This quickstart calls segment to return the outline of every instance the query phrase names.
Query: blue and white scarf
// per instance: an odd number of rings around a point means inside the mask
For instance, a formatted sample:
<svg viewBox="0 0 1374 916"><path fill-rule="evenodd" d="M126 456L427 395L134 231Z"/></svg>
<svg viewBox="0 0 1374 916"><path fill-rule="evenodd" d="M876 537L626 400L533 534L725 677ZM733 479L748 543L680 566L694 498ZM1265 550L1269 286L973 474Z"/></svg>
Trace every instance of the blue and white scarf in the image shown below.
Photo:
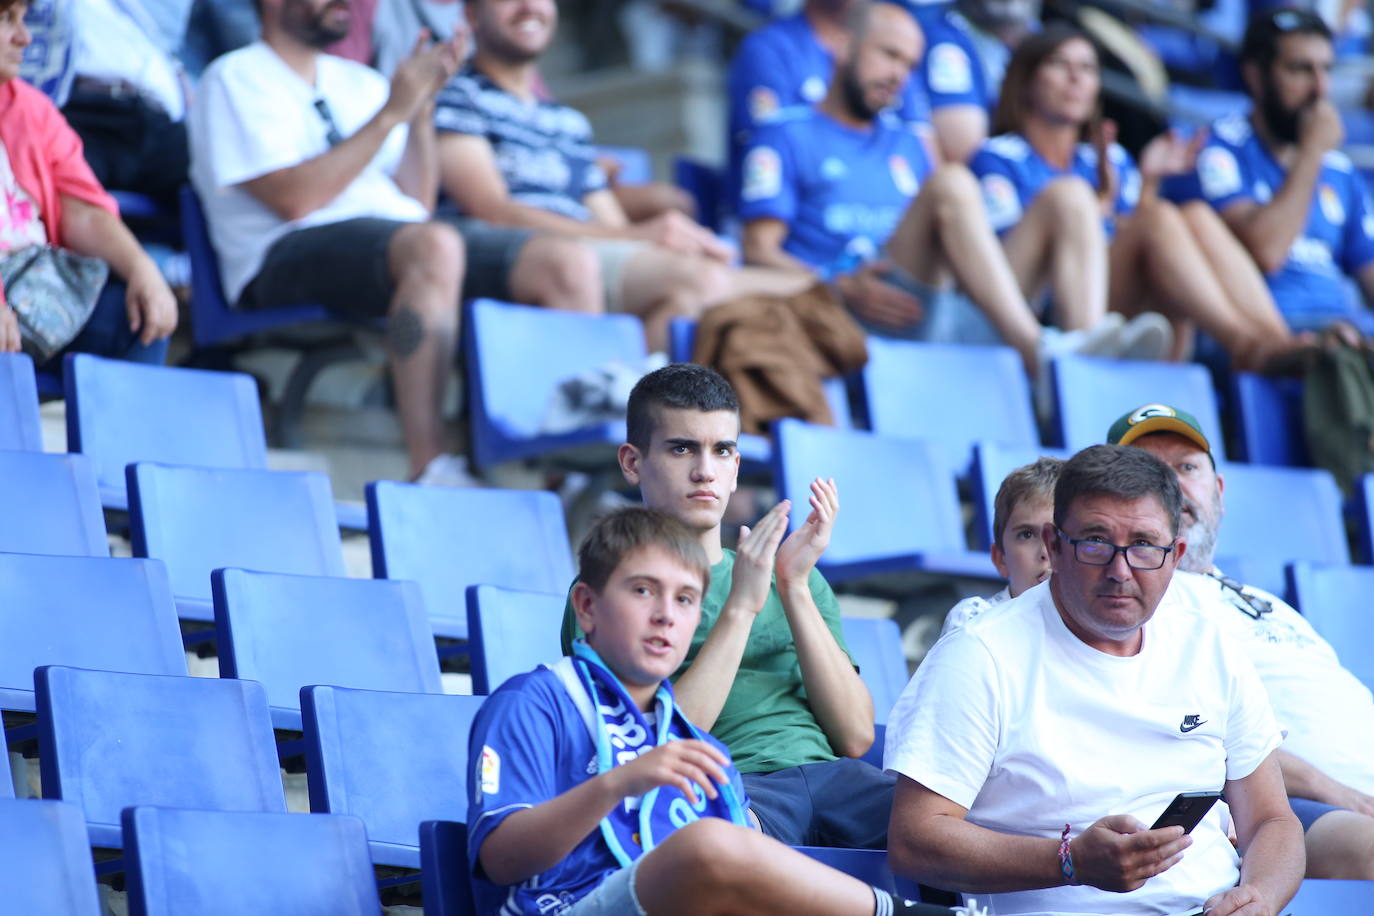
<svg viewBox="0 0 1374 916"><path fill-rule="evenodd" d="M632 760L670 740L705 739L677 707L670 686L665 682L658 687L655 697L656 722L653 726L598 655L584 640L573 642L573 655L552 667L581 713L597 749L597 774ZM622 866L629 864L676 830L704 816L715 816L742 826L747 824L745 813L732 784L717 785L718 797L710 800L699 786L694 786L698 799L695 805L675 786L656 787L638 798L626 798L601 820L600 831L612 854Z"/></svg>

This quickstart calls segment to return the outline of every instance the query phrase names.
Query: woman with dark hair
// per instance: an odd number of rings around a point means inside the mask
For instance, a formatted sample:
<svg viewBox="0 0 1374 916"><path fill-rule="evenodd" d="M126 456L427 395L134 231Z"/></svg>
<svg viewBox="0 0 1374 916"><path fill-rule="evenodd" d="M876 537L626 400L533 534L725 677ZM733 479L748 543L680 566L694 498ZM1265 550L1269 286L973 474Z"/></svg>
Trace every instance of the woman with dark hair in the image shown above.
<svg viewBox="0 0 1374 916"><path fill-rule="evenodd" d="M1191 170L1203 137L1186 144L1171 132L1158 136L1143 149L1139 167L1114 139L1115 127L1101 116L1099 64L1096 48L1082 32L1057 23L1021 42L1008 66L993 119L993 134L969 164L980 180L991 219L1019 276L1060 296L1058 277L1037 276L1037 254L1048 235L1071 231L1084 235L1075 283L1100 289L1111 309L1129 315L1155 310L1167 316L1175 329L1174 357L1188 358L1196 327L1218 340L1237 368L1258 369L1300 345L1282 319L1255 264L1213 211L1198 202L1180 208L1158 196L1162 178ZM1084 226L1082 201L1092 200L1095 226ZM1041 201L1050 194L1073 219L1068 220ZM1077 207L1067 210L1062 201L1076 201Z"/></svg>
<svg viewBox="0 0 1374 916"><path fill-rule="evenodd" d="M0 210L0 352L27 350L39 361L59 365L62 352L79 351L160 364L177 321L176 302L157 268L119 218L116 203L100 185L83 158L80 140L46 96L18 78L19 66L31 37L23 21L28 4L22 0L0 0L0 193L5 205ZM106 267L123 282L102 283Z"/></svg>

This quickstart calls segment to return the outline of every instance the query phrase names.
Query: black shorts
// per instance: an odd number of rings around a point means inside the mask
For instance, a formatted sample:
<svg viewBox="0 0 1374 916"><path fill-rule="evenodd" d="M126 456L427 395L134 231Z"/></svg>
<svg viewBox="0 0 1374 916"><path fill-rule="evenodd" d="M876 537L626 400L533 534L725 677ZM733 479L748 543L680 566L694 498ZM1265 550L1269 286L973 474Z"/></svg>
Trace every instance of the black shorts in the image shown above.
<svg viewBox="0 0 1374 916"><path fill-rule="evenodd" d="M410 223L378 218L356 218L335 223L296 230L280 238L270 247L258 272L239 297L239 308L260 309L315 302L343 314L367 319L387 314L393 289L387 252L394 233ZM532 235L531 231L496 226L469 219L445 219L461 234L467 257L461 297L510 299L509 276L521 251Z"/></svg>

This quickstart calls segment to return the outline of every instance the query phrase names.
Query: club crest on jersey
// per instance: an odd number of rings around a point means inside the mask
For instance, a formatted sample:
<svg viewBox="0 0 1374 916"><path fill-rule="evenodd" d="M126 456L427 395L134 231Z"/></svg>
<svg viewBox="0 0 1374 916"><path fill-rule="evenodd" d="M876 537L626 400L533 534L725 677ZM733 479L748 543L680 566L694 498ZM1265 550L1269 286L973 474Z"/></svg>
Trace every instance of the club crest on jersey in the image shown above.
<svg viewBox="0 0 1374 916"><path fill-rule="evenodd" d="M903 156L894 154L890 156L888 161L890 173L894 183L899 192L908 197L916 196L919 186L918 180L907 159Z"/></svg>
<svg viewBox="0 0 1374 916"><path fill-rule="evenodd" d="M771 117L777 110L779 106L777 95L769 88L760 86L751 90L748 96L748 108L753 119L757 122L764 121Z"/></svg>
<svg viewBox="0 0 1374 916"><path fill-rule="evenodd" d="M1334 188L1323 183L1318 194L1320 208L1327 221L1334 225L1342 225L1345 221L1345 210L1343 204Z"/></svg>

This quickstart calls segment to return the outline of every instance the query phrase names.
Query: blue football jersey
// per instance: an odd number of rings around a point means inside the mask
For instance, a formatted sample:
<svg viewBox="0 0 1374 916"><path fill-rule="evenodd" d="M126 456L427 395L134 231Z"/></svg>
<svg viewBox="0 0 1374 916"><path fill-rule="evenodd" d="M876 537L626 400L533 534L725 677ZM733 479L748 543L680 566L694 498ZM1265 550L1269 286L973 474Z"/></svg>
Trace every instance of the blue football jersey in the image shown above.
<svg viewBox="0 0 1374 916"><path fill-rule="evenodd" d="M744 159L739 211L742 221L773 217L789 224L784 249L827 277L878 255L931 168L923 143L893 116L881 115L870 130L858 130L841 124L812 107L792 109L757 129Z"/></svg>
<svg viewBox="0 0 1374 916"><path fill-rule="evenodd" d="M958 105L971 105L990 110L995 101L1001 73L1005 67L1005 54L1000 61L1001 67L995 75L989 73L972 27L964 17L952 10L946 10L925 27L926 49L919 70L931 111Z"/></svg>

